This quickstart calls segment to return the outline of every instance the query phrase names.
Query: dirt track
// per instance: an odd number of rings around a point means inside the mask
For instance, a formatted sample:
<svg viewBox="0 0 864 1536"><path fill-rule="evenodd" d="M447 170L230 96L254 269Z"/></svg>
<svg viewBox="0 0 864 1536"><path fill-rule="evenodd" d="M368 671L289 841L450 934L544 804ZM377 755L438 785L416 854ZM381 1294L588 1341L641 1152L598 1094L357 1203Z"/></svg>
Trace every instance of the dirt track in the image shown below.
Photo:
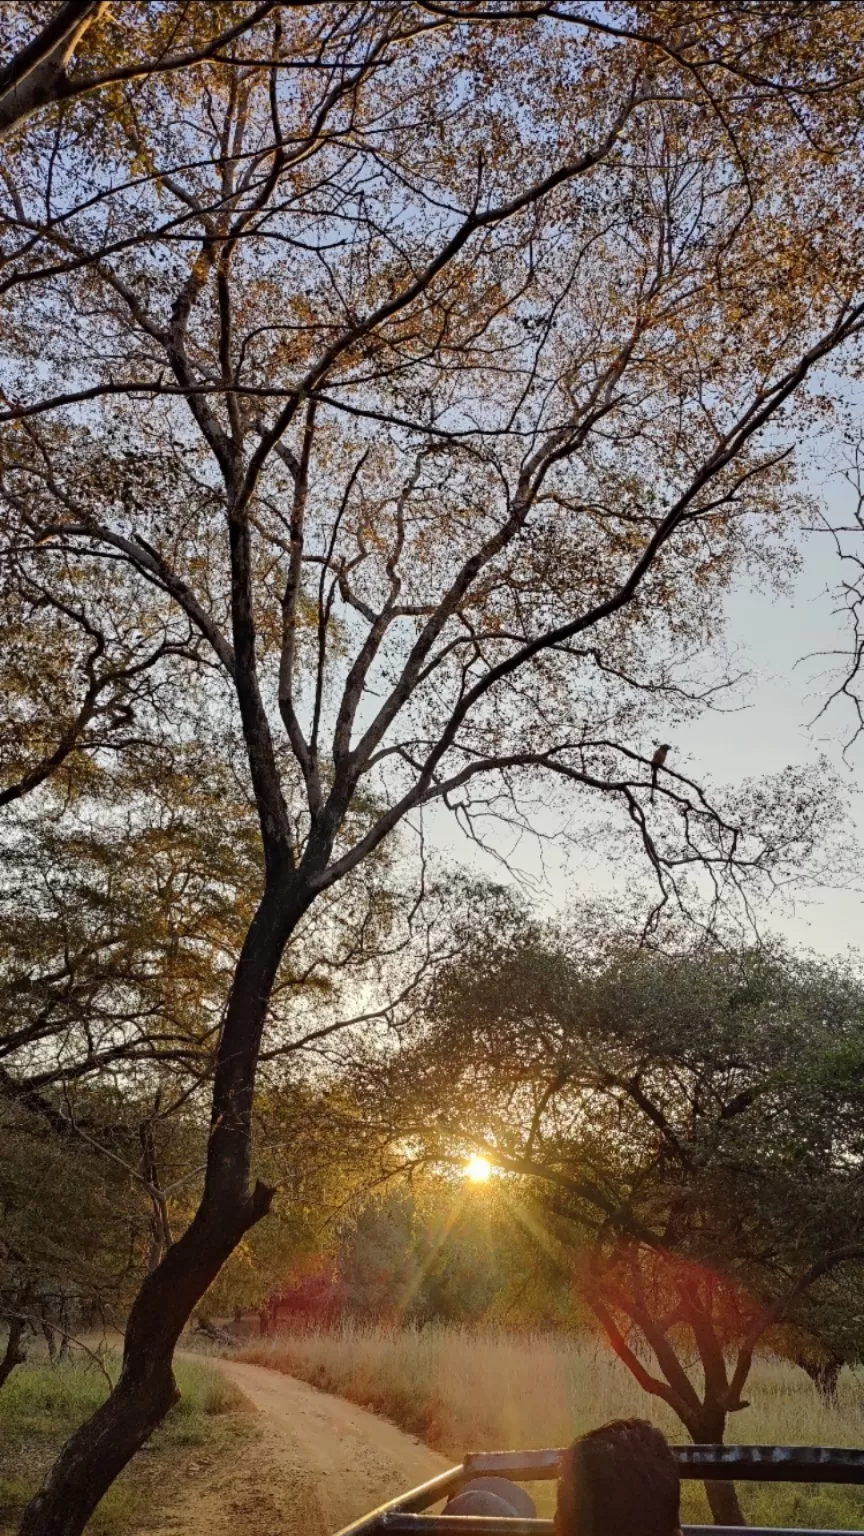
<svg viewBox="0 0 864 1536"><path fill-rule="evenodd" d="M400 1491L424 1481L449 1465L447 1461L389 1423L367 1411L285 1375L261 1367L230 1361L214 1360L262 1416L232 1462L191 1461L189 1491L153 1532L153 1536L175 1532L190 1536L327 1536Z"/></svg>

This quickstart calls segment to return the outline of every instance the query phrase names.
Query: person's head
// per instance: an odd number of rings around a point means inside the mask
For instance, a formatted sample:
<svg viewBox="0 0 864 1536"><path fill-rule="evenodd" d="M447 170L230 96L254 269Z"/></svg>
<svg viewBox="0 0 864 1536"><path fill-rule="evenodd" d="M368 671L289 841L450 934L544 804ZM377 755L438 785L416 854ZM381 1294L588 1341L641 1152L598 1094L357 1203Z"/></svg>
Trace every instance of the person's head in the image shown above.
<svg viewBox="0 0 864 1536"><path fill-rule="evenodd" d="M556 1536L674 1536L680 1525L680 1483L676 1460L662 1433L642 1419L617 1420L580 1437L566 1450L562 1463L555 1520Z"/></svg>

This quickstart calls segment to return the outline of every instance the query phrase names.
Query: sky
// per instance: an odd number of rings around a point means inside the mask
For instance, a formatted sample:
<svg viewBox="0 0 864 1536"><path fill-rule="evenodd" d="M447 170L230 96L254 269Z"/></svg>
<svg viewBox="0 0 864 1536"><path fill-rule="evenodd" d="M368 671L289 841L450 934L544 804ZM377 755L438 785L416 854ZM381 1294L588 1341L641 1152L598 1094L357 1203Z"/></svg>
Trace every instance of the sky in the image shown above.
<svg viewBox="0 0 864 1536"><path fill-rule="evenodd" d="M856 842L861 844L860 876L840 888L805 886L759 909L761 931L777 934L794 946L831 956L864 946L864 797L860 794L864 772L864 738L843 757L854 726L850 706L835 705L825 718L813 720L831 690L828 660L813 655L848 646L848 622L837 611L836 586L841 571L833 542L827 534L811 534L803 543L801 568L791 590L779 597L742 587L730 593L727 605L727 647L735 655L736 671L746 667L748 675L740 707L731 712L706 712L685 726L675 728L670 761L695 778L733 786L745 779L780 773L789 765L808 765L825 759L837 773L849 819L847 845L854 871ZM607 897L621 887L600 851L575 860L572 851L565 853L559 828L549 819L545 826L552 839L542 853L526 839L505 849L513 865L524 873L523 890L541 912L564 913L574 898ZM430 820L431 841L450 857L493 878L503 878L503 866L480 854L457 834L450 818L441 811ZM837 474L822 468L812 472L807 487L820 497L830 514L848 522L849 493Z"/></svg>
<svg viewBox="0 0 864 1536"><path fill-rule="evenodd" d="M814 719L833 688L829 670L837 662L814 654L843 648L849 643L846 621L837 612L833 591L840 569L832 543L826 535L813 535L805 544L803 564L792 594L779 598L744 590L731 595L728 607L728 641L738 650L751 675L746 704L742 711L729 714L706 713L681 731L679 745L696 771L707 766L715 779L732 785L747 777L776 774L791 764L804 765L825 758L839 775L850 818L850 844L856 833L864 846L864 806L860 794L864 761L864 739L843 755L854 728L850 705L835 704L823 719ZM864 944L864 862L859 889L809 889L795 895L794 910L765 912L767 926L794 943L831 955Z"/></svg>

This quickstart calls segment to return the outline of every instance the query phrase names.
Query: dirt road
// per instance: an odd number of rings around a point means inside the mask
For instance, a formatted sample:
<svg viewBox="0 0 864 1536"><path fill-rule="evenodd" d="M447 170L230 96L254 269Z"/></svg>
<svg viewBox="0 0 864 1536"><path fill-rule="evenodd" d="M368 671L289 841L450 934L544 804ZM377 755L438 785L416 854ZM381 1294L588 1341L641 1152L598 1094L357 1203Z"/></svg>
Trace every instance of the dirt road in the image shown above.
<svg viewBox="0 0 864 1536"><path fill-rule="evenodd" d="M449 1462L395 1427L363 1409L285 1375L261 1367L225 1360L212 1360L242 1392L260 1416L250 1422L250 1434L229 1461L191 1460L189 1490L152 1532L152 1536L268 1536L327 1536L392 1496L442 1471Z"/></svg>

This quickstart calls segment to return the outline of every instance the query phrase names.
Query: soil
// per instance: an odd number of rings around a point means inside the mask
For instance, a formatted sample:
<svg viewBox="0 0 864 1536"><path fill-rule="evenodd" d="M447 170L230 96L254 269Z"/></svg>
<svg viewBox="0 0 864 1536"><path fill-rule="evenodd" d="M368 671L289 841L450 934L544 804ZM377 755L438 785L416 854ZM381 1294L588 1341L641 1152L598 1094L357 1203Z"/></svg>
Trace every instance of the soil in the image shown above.
<svg viewBox="0 0 864 1536"><path fill-rule="evenodd" d="M167 1515L160 1511L158 1523L146 1528L146 1536L263 1536L328 1536L395 1495L436 1475L450 1464L444 1458L372 1413L283 1374L250 1364L214 1359L210 1362L226 1374L256 1411L253 1430L230 1459L205 1453L190 1460L188 1484Z"/></svg>

